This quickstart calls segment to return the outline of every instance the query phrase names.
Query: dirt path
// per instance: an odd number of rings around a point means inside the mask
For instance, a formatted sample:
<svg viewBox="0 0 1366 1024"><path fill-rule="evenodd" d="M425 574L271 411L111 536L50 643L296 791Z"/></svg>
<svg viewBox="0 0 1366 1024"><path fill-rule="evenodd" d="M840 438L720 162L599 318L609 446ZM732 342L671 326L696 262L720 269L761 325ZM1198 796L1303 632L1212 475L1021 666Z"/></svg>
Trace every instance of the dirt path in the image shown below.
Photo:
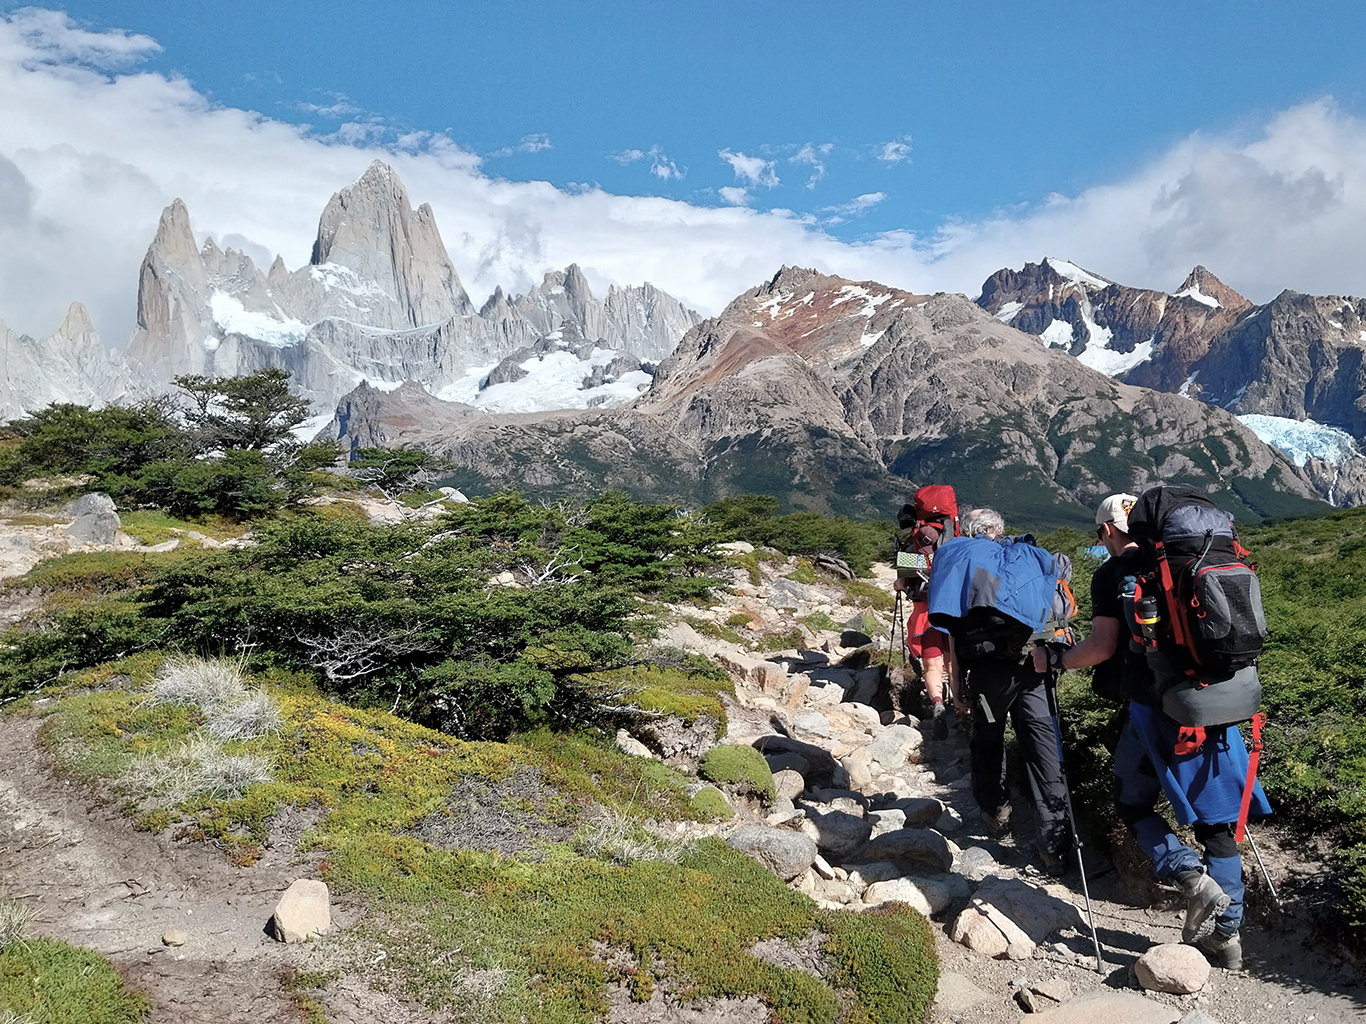
<svg viewBox="0 0 1366 1024"><path fill-rule="evenodd" d="M275 836L276 843L252 870L235 869L220 851L204 844L175 842L133 830L127 818L76 783L56 778L36 742L39 720L12 717L0 723L0 890L39 907L33 931L102 952L155 1003L151 1022L295 1022L303 1019L281 984L281 974L290 967L304 968L321 953L318 949L280 945L262 931L282 890L295 878L311 874L311 864L297 860L287 826ZM172 949L161 944L164 932L182 928L189 937L183 946ZM333 909L345 921L347 907Z"/></svg>
<svg viewBox="0 0 1366 1024"><path fill-rule="evenodd" d="M1337 957L1298 915L1305 912L1279 866L1293 860L1280 848L1273 833L1263 830L1258 841L1287 900L1288 915L1280 918L1269 905L1269 899L1249 887L1247 918L1243 930L1245 969L1237 972L1214 970L1205 989L1191 997L1144 993L1185 1013L1199 1007L1221 1024L1299 1022L1326 1024L1366 1019L1366 987L1361 972ZM1122 875L1109 860L1088 849L1086 855L1095 918L1107 965L1104 974L1097 973L1089 932L1071 934L1053 947L1040 946L1033 960L1014 961L986 959L947 939L942 921L936 935L943 971L967 978L987 998L972 1007L935 1008L931 1024L998 1024L1028 1019L1013 997L1017 984L1062 979L1076 996L1098 988L1131 988L1130 966L1151 944L1179 942L1184 908L1173 889L1168 900L1147 907L1145 898L1156 891L1144 876ZM966 785L967 746L956 730L948 742L927 744L925 763L936 776L954 781L939 785L939 797L960 810L966 824L954 840L965 848L973 844L989 850L1006 871L1040 883L1045 880L1031 865L1031 825L1017 797L1014 836L995 843L982 828ZM1073 870L1064 880L1081 902L1079 877ZM1256 870L1250 855L1247 868Z"/></svg>

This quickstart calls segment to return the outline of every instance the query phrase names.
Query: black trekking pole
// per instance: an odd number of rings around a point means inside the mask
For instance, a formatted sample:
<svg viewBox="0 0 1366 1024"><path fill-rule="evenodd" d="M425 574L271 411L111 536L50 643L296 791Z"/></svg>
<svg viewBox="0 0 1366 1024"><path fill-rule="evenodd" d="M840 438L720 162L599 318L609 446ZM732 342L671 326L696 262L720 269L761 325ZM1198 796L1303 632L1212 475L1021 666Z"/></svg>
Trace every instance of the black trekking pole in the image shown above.
<svg viewBox="0 0 1366 1024"><path fill-rule="evenodd" d="M1098 937L1084 864L1082 850L1083 846L1076 820L1065 763L1056 691L1057 673L1051 670L1044 675L1045 690L1059 759L1059 765L1065 792L1067 817L1071 830L1086 907L1096 960L1096 971L1103 974L1105 963Z"/></svg>

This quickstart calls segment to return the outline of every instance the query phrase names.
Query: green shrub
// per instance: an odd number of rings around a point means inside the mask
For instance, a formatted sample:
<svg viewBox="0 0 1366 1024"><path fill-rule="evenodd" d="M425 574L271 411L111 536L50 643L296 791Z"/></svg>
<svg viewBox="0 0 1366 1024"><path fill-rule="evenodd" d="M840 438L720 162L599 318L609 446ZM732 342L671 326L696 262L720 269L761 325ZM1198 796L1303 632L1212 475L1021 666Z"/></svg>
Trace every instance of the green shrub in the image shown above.
<svg viewBox="0 0 1366 1024"><path fill-rule="evenodd" d="M128 991L118 973L106 959L93 951L81 949L53 939L29 939L10 943L0 951L0 1008L29 1016L35 1024L71 1024L74 1020L87 1024L136 1024L146 1019L153 1006L143 994Z"/></svg>
<svg viewBox="0 0 1366 1024"><path fill-rule="evenodd" d="M788 574L785 578L808 585L815 585L818 581L811 563L805 559L800 559L797 566L794 571Z"/></svg>
<svg viewBox="0 0 1366 1024"><path fill-rule="evenodd" d="M742 539L758 545L769 545L788 555L839 554L857 574L866 575L875 559L889 557L893 525L886 522L860 522L840 516L830 516L812 512L778 515L779 503L776 498L750 494L722 500L706 507L701 513L719 529L724 540Z"/></svg>
<svg viewBox="0 0 1366 1024"><path fill-rule="evenodd" d="M822 929L830 936L823 949L838 965L834 984L850 988L857 994L858 1007L845 1019L870 1024L918 1024L924 1020L937 991L939 968L932 928L921 914L902 904L889 904L856 915L830 914L823 919Z"/></svg>
<svg viewBox="0 0 1366 1024"><path fill-rule="evenodd" d="M691 800L694 812L702 819L719 821L728 820L733 817L735 813L734 809L719 790L711 786L700 789Z"/></svg>
<svg viewBox="0 0 1366 1024"><path fill-rule="evenodd" d="M775 790L773 776L763 756L754 748L742 745L723 744L715 747L705 755L698 770L700 776L710 781L732 785L739 791L753 793L767 803L775 798Z"/></svg>

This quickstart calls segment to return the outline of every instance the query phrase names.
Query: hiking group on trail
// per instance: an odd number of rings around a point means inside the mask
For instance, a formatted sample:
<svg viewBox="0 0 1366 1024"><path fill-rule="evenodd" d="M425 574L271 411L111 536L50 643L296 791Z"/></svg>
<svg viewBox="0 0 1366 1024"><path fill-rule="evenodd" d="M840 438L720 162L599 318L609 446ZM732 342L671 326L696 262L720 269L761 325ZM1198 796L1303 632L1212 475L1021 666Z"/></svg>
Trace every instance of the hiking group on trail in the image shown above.
<svg viewBox="0 0 1366 1024"><path fill-rule="evenodd" d="M952 488L936 484L903 509L899 524L911 539L898 542L898 594L913 598L906 629L908 661L921 672L933 710L935 739L949 735L943 692L945 680L960 723L968 722L972 792L988 830L1003 835L1012 813L1005 781L1005 722L1013 723L1038 824L1037 849L1045 871L1061 877L1074 853L1089 910L1089 893L1065 772L1055 690L1059 672L1090 667L1094 692L1123 706L1114 757L1116 810L1162 881L1179 886L1187 904L1181 940L1199 948L1215 967L1240 970L1244 887L1239 849L1247 821L1272 812L1256 776L1262 720L1256 663L1266 632L1257 578L1227 514L1193 487L1165 486L1105 498L1095 516L1098 539L1109 557L1091 577L1091 635L1076 644L1069 625L1077 607L1070 590L1071 560L1038 547L1032 535L1006 537L1003 517L993 509L972 509L959 520ZM1155 808L1165 794L1178 825L1191 827L1203 855L1182 842ZM1255 745L1251 757L1239 727L1251 721ZM1092 923L1098 965L1103 959Z"/></svg>

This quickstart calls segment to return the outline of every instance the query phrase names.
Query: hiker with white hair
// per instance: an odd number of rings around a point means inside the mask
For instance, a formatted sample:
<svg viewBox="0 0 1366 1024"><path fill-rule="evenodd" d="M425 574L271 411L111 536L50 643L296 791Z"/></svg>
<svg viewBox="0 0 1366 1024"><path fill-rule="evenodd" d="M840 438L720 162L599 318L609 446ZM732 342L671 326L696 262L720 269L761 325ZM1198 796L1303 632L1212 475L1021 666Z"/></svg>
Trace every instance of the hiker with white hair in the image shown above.
<svg viewBox="0 0 1366 1024"><path fill-rule="evenodd" d="M1028 654L1032 630L999 615L992 625L964 614L958 624L954 647L971 709L970 765L972 791L987 829L999 835L1007 832L1012 810L1009 792L1005 784L1005 730L1007 719L1012 722L1024 761L1027 782L1038 822L1037 849L1046 871L1058 877L1065 872L1071 844L1065 787L1042 675L1034 670ZM961 526L964 539L949 542L955 545L988 541L1007 546L1017 542L1032 545L1032 537L1006 538L1003 516L989 508L974 508L963 516ZM986 642L981 638L989 632L994 638ZM997 636L1003 626L1007 635ZM1051 569L1053 556L1046 556Z"/></svg>

